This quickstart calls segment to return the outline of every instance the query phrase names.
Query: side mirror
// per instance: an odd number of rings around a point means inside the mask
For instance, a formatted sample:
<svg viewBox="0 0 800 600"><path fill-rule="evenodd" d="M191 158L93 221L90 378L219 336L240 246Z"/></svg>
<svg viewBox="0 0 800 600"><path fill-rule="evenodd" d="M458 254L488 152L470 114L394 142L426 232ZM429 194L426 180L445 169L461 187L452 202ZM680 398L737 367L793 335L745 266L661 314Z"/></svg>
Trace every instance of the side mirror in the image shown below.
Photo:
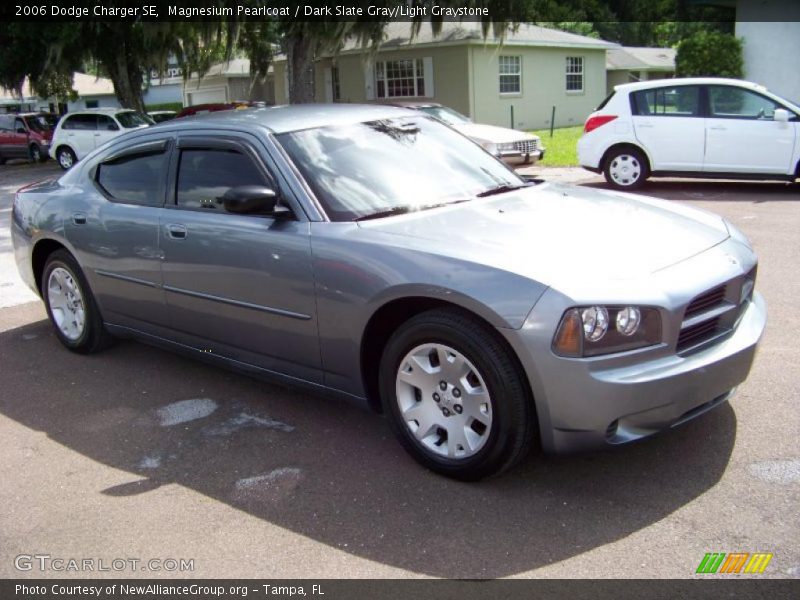
<svg viewBox="0 0 800 600"><path fill-rule="evenodd" d="M240 214L244 214L260 212L270 213L275 211L277 200L277 194L273 189L263 186L248 185L231 188L222 196L218 198L223 204L225 209L229 212Z"/></svg>
<svg viewBox="0 0 800 600"><path fill-rule="evenodd" d="M107 125L107 130L110 131L118 131L119 129L119 125L118 127L115 123L111 123Z"/></svg>
<svg viewBox="0 0 800 600"><path fill-rule="evenodd" d="M790 116L788 111L784 109L775 109L773 117L774 121L778 122L782 122L784 123L789 121Z"/></svg>
<svg viewBox="0 0 800 600"><path fill-rule="evenodd" d="M15 132L18 134L27 134L27 131L24 126L17 126Z"/></svg>

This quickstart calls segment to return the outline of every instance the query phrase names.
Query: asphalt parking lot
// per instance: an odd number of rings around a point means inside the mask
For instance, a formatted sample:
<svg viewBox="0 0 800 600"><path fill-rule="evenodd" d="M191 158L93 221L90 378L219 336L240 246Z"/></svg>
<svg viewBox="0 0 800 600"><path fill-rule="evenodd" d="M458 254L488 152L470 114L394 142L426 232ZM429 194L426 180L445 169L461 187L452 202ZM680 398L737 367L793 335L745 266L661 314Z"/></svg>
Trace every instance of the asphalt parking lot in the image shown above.
<svg viewBox="0 0 800 600"><path fill-rule="evenodd" d="M60 172L52 162L42 165L18 163L0 167L0 481L0 577L53 577L80 573L17 571L14 557L38 554L67 559L193 560L193 571L182 573L142 568L82 575L232 577L583 577L692 578L705 552L769 552L775 555L762 577L800 577L800 342L800 273L800 185L672 180L652 182L644 193L712 210L729 218L749 236L761 258L757 286L769 305L769 325L750 377L729 403L667 435L601 453L565 458L533 457L505 476L476 484L457 483L424 471L403 452L380 417L343 403L263 383L134 342L120 342L103 353L87 357L65 352L51 332L42 304L19 283L13 261L8 229L12 191L25 184ZM578 169L530 169L543 177L601 187L600 179Z"/></svg>

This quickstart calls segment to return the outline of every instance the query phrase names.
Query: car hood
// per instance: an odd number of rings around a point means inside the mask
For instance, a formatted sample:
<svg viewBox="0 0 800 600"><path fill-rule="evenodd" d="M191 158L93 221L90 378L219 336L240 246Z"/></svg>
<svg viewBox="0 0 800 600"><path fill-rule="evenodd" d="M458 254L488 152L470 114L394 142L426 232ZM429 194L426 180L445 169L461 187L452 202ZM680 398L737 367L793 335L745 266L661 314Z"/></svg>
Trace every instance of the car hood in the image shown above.
<svg viewBox="0 0 800 600"><path fill-rule="evenodd" d="M464 124L453 125L452 127L463 134L471 138L484 141L488 141L496 144L512 142L523 140L537 139L537 136L511 129L491 125L471 123L462 123Z"/></svg>
<svg viewBox="0 0 800 600"><path fill-rule="evenodd" d="M389 243L478 263L518 274L566 291L584 289L597 283L641 278L698 254L728 239L729 232L722 218L714 214L665 201L628 194L546 183L539 185L455 205L358 223L365 234L378 237L380 243Z"/></svg>

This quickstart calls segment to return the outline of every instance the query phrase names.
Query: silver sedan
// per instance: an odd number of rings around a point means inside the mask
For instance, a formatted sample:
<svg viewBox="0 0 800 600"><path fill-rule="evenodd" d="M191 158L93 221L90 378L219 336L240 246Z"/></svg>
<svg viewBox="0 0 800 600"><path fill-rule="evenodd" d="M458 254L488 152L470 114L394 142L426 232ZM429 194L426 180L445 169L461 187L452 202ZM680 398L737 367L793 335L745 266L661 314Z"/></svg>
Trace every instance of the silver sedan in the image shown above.
<svg viewBox="0 0 800 600"><path fill-rule="evenodd" d="M477 479L509 469L532 449L563 452L627 443L679 425L725 402L748 374L766 319L764 301L755 290L756 256L748 241L731 224L712 214L648 198L525 180L479 146L425 114L394 107L309 105L216 113L128 133L95 150L61 178L20 189L13 204L12 232L20 274L44 301L58 338L70 351L97 352L117 336L137 338L259 376L356 401L386 415L400 442L416 460L437 472L462 479Z"/></svg>

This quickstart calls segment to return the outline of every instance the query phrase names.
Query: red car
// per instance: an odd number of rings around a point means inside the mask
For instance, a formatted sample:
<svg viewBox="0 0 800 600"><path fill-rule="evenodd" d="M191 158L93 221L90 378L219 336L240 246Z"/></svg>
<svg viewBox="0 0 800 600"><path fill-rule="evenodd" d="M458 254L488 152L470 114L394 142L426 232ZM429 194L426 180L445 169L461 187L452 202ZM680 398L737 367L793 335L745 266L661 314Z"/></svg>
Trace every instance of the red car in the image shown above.
<svg viewBox="0 0 800 600"><path fill-rule="evenodd" d="M176 118L180 118L213 112L238 109L241 108L247 108L250 104L242 102L234 102L232 103L216 103L202 104L186 107L177 114Z"/></svg>
<svg viewBox="0 0 800 600"><path fill-rule="evenodd" d="M36 162L47 161L49 148L53 133L52 116L46 113L22 113L20 114L6 114L0 115L0 164L4 164L6 160L16 158L28 158Z"/></svg>

